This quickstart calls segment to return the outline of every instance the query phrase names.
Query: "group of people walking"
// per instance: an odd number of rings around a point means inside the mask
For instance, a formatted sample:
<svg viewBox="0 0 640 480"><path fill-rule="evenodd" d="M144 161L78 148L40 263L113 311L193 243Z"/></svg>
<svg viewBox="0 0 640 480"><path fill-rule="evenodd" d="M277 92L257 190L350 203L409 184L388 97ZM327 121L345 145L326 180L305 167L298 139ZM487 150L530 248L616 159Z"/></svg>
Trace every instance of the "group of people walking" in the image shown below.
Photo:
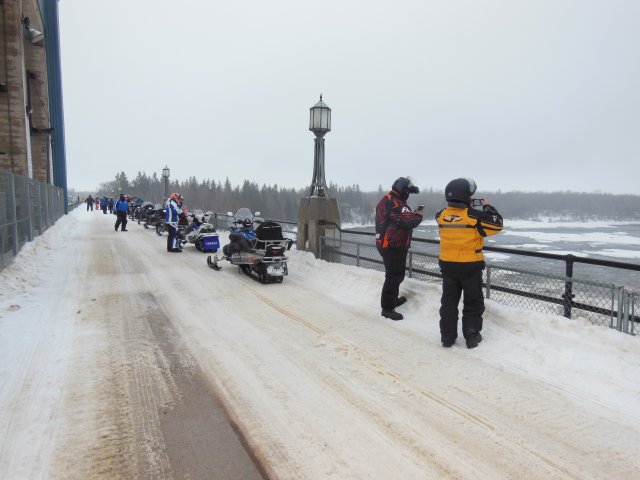
<svg viewBox="0 0 640 480"><path fill-rule="evenodd" d="M97 196L95 198L89 195L85 202L87 207L87 211L93 211L95 206L97 210L101 210L106 215L108 209L108 213L113 213L114 206L116 201L112 198L109 198L105 196L101 197Z"/></svg>
<svg viewBox="0 0 640 480"><path fill-rule="evenodd" d="M118 231L119 227L122 231L127 231L126 227L127 223L127 217L129 201L124 194L120 194L118 199L96 196L95 198L89 195L85 201L87 207L87 211L93 211L94 205L101 210L105 214L107 214L107 210L111 213L115 213L117 217L115 224L115 231Z"/></svg>
<svg viewBox="0 0 640 480"><path fill-rule="evenodd" d="M477 188L475 182L469 178L457 178L448 183L445 189L447 207L436 213L435 218L438 224L440 239L439 264L443 280L440 314L440 330L442 347L449 348L456 342L459 312L458 308L461 297L463 298L462 323L462 332L467 348L475 348L482 340L481 332L483 323L484 301L482 286L482 271L485 267L482 251L485 237L499 233L503 226L503 218L486 199L471 199ZM399 294L399 287L405 276L406 260L412 237L412 232L423 220L423 205L412 211L407 202L410 194L418 194L419 190L408 177L400 177L393 184L391 190L378 203L376 209L376 246L382 257L385 269L385 279L381 294L381 315L394 321L403 320L403 315L394 309L408 300Z"/></svg>

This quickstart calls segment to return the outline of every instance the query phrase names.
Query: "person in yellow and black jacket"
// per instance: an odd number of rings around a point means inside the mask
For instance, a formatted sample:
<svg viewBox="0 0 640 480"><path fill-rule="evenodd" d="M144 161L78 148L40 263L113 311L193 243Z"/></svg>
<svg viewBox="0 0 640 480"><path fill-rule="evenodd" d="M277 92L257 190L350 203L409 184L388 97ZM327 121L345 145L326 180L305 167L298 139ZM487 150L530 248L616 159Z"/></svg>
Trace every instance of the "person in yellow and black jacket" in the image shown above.
<svg viewBox="0 0 640 480"><path fill-rule="evenodd" d="M406 298L399 295L399 287L405 276L406 261L407 253L411 243L412 230L420 224L423 218L421 207L414 213L406 202L410 194L418 194L419 190L408 177L400 177L394 183L391 191L380 200L376 207L376 246L383 259L385 270L385 281L383 285L381 296L381 316L395 321L403 319L403 315L395 311L396 307L406 302Z"/></svg>
<svg viewBox="0 0 640 480"><path fill-rule="evenodd" d="M472 208L472 196L476 190L476 184L472 179L460 178L450 181L445 189L445 195L448 206L436 214L440 237L440 246L439 263L443 281L440 315L440 332L443 347L452 347L457 337L458 307L461 296L464 292L462 316L462 332L465 339L467 348L475 348L482 339L481 332L483 323L484 301L482 286L482 271L485 266L482 250L485 237L499 233L503 226L503 219L496 209L483 199L475 200L482 206L482 210Z"/></svg>

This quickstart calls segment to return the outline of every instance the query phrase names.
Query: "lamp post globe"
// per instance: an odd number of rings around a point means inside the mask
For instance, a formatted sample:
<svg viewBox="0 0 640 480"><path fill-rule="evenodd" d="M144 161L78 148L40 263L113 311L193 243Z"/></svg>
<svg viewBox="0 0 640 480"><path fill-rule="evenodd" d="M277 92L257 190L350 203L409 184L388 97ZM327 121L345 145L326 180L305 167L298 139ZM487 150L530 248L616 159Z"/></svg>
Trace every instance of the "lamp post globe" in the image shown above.
<svg viewBox="0 0 640 480"><path fill-rule="evenodd" d="M331 110L322 100L322 95L320 95L320 99L314 106L310 108L310 115L309 128L315 135L323 135L331 131Z"/></svg>
<svg viewBox="0 0 640 480"><path fill-rule="evenodd" d="M162 171L162 176L164 180L164 199L165 201L168 197L168 180L170 176L170 170L166 164Z"/></svg>
<svg viewBox="0 0 640 480"><path fill-rule="evenodd" d="M310 110L309 130L315 134L314 159L314 169L310 192L310 196L325 197L326 187L324 157L324 135L331 131L331 109L322 101L322 95L320 95L320 99Z"/></svg>

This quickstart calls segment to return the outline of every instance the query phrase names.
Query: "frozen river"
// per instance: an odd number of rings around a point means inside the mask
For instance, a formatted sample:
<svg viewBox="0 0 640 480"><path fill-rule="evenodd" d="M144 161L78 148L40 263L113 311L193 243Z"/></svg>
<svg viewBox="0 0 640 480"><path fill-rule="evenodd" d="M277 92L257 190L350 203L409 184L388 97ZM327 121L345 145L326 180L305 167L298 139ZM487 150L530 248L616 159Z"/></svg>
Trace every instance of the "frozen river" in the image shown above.
<svg viewBox="0 0 640 480"><path fill-rule="evenodd" d="M486 240L485 246L508 248L521 251L541 252L562 255L572 254L579 257L629 263L640 265L640 222L608 222L600 221L586 222L506 220L503 232ZM575 263L574 276L591 280L625 286L640 291L640 272ZM522 268L528 268L563 275L565 271L565 262L502 253L486 252L486 260L494 264ZM438 239L438 230L435 221L429 219L414 230L414 238ZM439 246L415 242L412 247L417 250L432 252L437 254ZM373 227L365 227L345 226L345 228L373 231ZM369 241L367 237L359 236L356 240L364 242Z"/></svg>

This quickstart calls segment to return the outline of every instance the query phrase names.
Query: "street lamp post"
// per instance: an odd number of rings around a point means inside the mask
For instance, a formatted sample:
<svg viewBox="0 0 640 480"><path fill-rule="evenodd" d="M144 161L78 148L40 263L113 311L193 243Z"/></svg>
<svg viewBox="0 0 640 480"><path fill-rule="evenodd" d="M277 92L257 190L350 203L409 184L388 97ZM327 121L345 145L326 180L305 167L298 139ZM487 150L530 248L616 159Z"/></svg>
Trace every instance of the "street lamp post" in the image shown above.
<svg viewBox="0 0 640 480"><path fill-rule="evenodd" d="M320 101L310 108L310 115L309 130L315 134L314 167L309 196L301 199L298 212L297 223L298 230L297 237L297 249L309 251L320 257L322 248L321 244L323 240L327 244L322 238L336 237L341 222L340 215L336 198L327 197L327 187L325 178L324 135L331 130L331 110L322 100L322 95L320 95Z"/></svg>
<svg viewBox="0 0 640 480"><path fill-rule="evenodd" d="M168 182L170 175L170 170L166 164L162 171L162 176L164 180L164 199L165 201L168 197Z"/></svg>
<svg viewBox="0 0 640 480"><path fill-rule="evenodd" d="M310 108L310 115L309 130L315 134L314 163L314 169L310 192L310 196L325 197L326 187L324 157L324 135L331 130L331 110L322 100L322 95L320 95L320 100L314 106Z"/></svg>

